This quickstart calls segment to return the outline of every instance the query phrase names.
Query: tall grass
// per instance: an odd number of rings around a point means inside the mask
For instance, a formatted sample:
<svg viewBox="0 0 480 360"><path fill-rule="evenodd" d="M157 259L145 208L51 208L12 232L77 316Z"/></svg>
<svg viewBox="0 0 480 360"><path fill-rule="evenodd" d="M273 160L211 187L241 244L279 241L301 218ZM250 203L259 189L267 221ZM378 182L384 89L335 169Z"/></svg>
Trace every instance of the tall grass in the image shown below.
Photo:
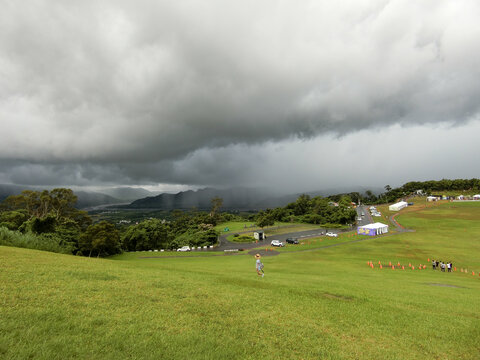
<svg viewBox="0 0 480 360"><path fill-rule="evenodd" d="M68 245L60 245L61 239L54 235L38 235L31 233L24 234L18 231L12 231L4 227L0 227L0 245L9 246L32 249L54 252L56 253L71 254L73 249Z"/></svg>

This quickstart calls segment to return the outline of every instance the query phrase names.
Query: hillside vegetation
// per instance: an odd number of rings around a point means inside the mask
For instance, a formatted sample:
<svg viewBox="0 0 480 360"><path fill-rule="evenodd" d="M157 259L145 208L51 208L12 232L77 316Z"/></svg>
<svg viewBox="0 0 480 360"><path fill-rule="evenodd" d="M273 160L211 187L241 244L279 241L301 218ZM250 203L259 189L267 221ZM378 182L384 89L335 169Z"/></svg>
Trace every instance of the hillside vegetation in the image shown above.
<svg viewBox="0 0 480 360"><path fill-rule="evenodd" d="M480 203L445 203L400 213L399 222L417 231L346 243L337 247L321 248L323 242L288 247L277 256L262 257L266 274L264 278L256 276L253 257L249 254L228 256L211 253L206 257L166 256L149 257L149 253L124 254L108 259L85 258L10 247L0 247L0 358L11 359L256 359L478 359L480 352L480 275ZM432 272L427 257L453 262L459 271L452 273ZM408 270L369 268L366 261L402 263ZM428 265L426 270L418 270L419 263Z"/></svg>

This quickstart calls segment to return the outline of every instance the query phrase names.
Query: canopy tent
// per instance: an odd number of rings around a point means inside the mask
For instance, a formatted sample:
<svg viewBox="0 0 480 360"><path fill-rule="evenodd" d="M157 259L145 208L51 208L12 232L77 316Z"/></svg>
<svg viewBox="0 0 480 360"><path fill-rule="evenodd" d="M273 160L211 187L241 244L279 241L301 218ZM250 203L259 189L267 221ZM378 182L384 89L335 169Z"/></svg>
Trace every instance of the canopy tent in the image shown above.
<svg viewBox="0 0 480 360"><path fill-rule="evenodd" d="M476 194L478 195L474 195L473 198L475 200L480 200L480 194Z"/></svg>
<svg viewBox="0 0 480 360"><path fill-rule="evenodd" d="M359 226L357 229L357 234L362 235L366 235L373 236L388 233L388 225L381 223L377 222L377 223L368 224L368 225Z"/></svg>
<svg viewBox="0 0 480 360"><path fill-rule="evenodd" d="M408 206L408 203L404 201L400 201L400 202L390 205L389 208L390 211L398 211Z"/></svg>

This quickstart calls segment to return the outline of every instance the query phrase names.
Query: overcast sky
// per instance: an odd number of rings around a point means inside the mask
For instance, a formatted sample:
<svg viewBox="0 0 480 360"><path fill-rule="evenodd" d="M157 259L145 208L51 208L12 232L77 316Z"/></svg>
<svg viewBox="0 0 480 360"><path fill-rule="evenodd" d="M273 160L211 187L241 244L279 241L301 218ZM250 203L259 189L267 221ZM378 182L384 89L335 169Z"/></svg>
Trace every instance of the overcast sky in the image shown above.
<svg viewBox="0 0 480 360"><path fill-rule="evenodd" d="M147 186L151 189L170 190L204 187L264 186L281 191L298 192L348 186L396 186L412 180L480 177L478 161L480 125L480 8L478 0L368 1L264 1L242 0L178 1L0 0L0 183L66 186Z"/></svg>

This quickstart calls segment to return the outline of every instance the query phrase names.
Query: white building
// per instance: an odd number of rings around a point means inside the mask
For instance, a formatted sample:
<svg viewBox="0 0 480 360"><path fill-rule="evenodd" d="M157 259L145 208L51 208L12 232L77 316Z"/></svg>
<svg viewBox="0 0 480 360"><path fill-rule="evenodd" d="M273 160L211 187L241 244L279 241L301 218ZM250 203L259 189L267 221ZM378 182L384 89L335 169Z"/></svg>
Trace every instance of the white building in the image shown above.
<svg viewBox="0 0 480 360"><path fill-rule="evenodd" d="M389 208L390 211L398 211L408 206L408 203L404 201L400 201L400 202L390 205Z"/></svg>
<svg viewBox="0 0 480 360"><path fill-rule="evenodd" d="M380 235L386 233L388 233L388 225L382 223L376 222L378 223L374 223L358 227L356 232L360 235L367 235L371 236Z"/></svg>
<svg viewBox="0 0 480 360"><path fill-rule="evenodd" d="M257 240L264 240L266 237L263 231L257 231L255 232L254 233L254 238Z"/></svg>

